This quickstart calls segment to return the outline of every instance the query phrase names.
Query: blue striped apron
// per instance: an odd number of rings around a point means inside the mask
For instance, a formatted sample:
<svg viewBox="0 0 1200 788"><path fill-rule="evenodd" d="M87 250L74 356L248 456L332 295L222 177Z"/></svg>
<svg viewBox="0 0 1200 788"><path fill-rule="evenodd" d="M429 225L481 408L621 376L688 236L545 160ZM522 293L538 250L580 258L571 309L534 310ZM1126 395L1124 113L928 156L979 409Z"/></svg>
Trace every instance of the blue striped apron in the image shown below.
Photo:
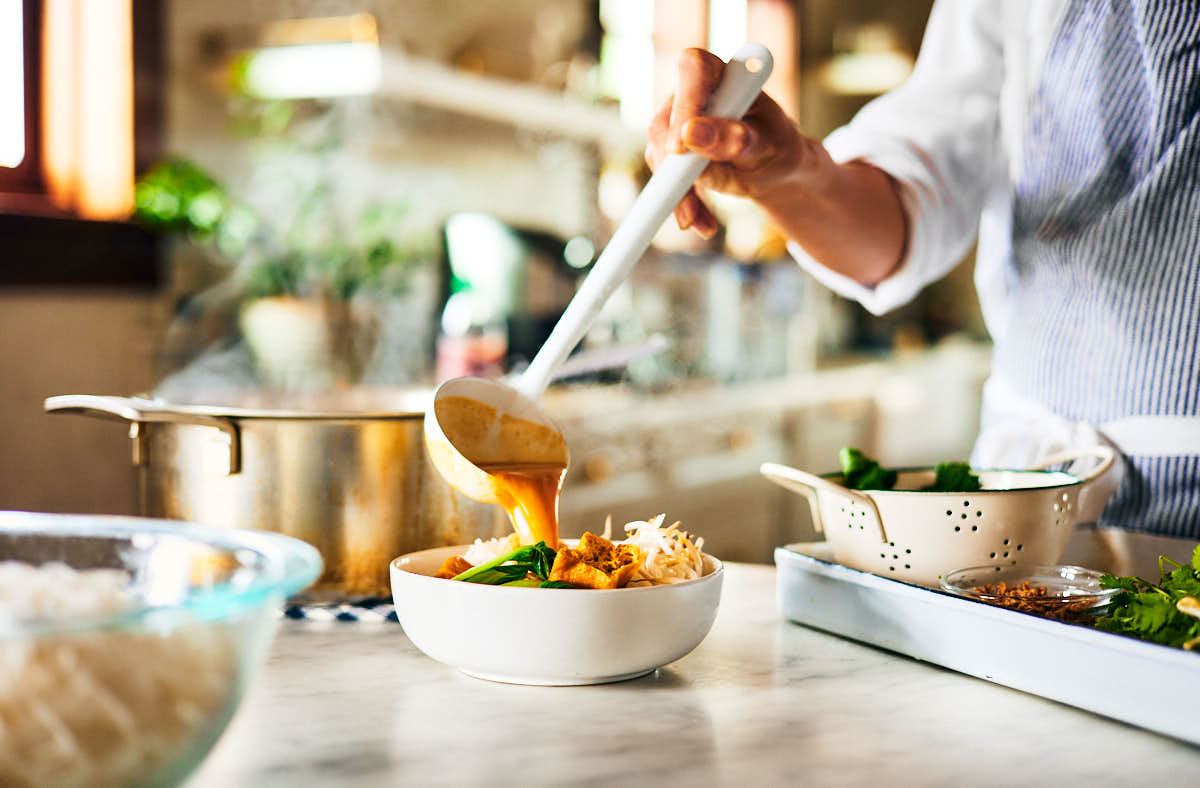
<svg viewBox="0 0 1200 788"><path fill-rule="evenodd" d="M1131 452L1122 483L1099 519L1100 524L1165 535L1200 538L1200 444L1195 443L1200 412L1200 3L1157 0L1073 1L1068 6L1048 50L1038 89L1030 96L1023 158L1013 195L1012 252L1005 274L1007 294L1024 318L1013 322L1011 333L996 338L994 375L1013 391L1068 419L1112 427L1135 440L1144 430L1159 431L1159 444L1177 434L1179 444L1160 454Z"/></svg>

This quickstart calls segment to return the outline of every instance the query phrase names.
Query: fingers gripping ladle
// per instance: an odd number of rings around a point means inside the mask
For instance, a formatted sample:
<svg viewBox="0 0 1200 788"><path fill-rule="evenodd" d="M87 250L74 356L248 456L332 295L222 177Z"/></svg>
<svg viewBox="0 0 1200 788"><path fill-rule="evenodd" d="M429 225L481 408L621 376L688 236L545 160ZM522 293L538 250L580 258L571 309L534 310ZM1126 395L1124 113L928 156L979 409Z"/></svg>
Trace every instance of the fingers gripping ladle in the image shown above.
<svg viewBox="0 0 1200 788"><path fill-rule="evenodd" d="M427 447L435 467L454 486L473 499L505 506L523 543L557 539L556 495L568 461L565 439L536 403L556 370L585 335L609 297L626 278L650 244L652 238L709 162L695 152L667 156L643 189L533 361L513 386L495 380L467 377L448 380L439 386L424 421ZM745 44L728 61L706 108L706 116L741 119L761 90L772 70L772 56L761 44Z"/></svg>

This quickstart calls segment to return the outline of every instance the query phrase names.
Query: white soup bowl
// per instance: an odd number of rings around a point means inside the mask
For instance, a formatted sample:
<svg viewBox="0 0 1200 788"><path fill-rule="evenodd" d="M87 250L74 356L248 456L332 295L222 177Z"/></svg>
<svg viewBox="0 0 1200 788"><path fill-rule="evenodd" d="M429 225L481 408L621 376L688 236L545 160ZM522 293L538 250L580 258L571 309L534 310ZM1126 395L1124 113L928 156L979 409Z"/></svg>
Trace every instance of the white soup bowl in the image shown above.
<svg viewBox="0 0 1200 788"><path fill-rule="evenodd" d="M398 557L390 565L391 584L398 619L408 637L425 654L475 677L509 683L539 685L576 685L630 680L681 658L702 643L717 614L723 577L723 564L705 553L705 574L702 578L666 585L605 590L583 589L554 589L492 586L433 577L446 558L466 552L466 545L425 550Z"/></svg>

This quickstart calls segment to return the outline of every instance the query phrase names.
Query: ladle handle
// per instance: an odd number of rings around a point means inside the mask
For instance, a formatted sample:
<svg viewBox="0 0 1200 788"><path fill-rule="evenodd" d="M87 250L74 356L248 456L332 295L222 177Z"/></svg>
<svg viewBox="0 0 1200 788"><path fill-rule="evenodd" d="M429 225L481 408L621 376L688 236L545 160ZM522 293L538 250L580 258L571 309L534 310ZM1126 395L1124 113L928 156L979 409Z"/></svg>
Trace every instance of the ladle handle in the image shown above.
<svg viewBox="0 0 1200 788"><path fill-rule="evenodd" d="M518 390L535 401L542 394L557 368L584 336L610 296L625 279L648 247L653 237L709 162L696 153L670 154L664 159L616 230L545 343L515 385ZM720 82L711 97L705 114L712 117L741 118L760 92L771 72L773 63L771 53L761 44L749 43L742 46L725 66Z"/></svg>

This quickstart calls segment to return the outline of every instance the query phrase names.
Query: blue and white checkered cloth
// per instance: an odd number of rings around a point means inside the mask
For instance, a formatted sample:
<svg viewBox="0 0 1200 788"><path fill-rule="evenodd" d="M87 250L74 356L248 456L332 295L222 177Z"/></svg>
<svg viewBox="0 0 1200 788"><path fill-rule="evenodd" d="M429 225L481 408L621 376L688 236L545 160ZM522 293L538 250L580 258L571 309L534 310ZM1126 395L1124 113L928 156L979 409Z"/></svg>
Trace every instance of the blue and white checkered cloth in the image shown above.
<svg viewBox="0 0 1200 788"><path fill-rule="evenodd" d="M288 619L326 622L349 623L379 623L398 622L393 601L390 597L375 597L356 600L327 603L288 603L282 608L281 616Z"/></svg>

